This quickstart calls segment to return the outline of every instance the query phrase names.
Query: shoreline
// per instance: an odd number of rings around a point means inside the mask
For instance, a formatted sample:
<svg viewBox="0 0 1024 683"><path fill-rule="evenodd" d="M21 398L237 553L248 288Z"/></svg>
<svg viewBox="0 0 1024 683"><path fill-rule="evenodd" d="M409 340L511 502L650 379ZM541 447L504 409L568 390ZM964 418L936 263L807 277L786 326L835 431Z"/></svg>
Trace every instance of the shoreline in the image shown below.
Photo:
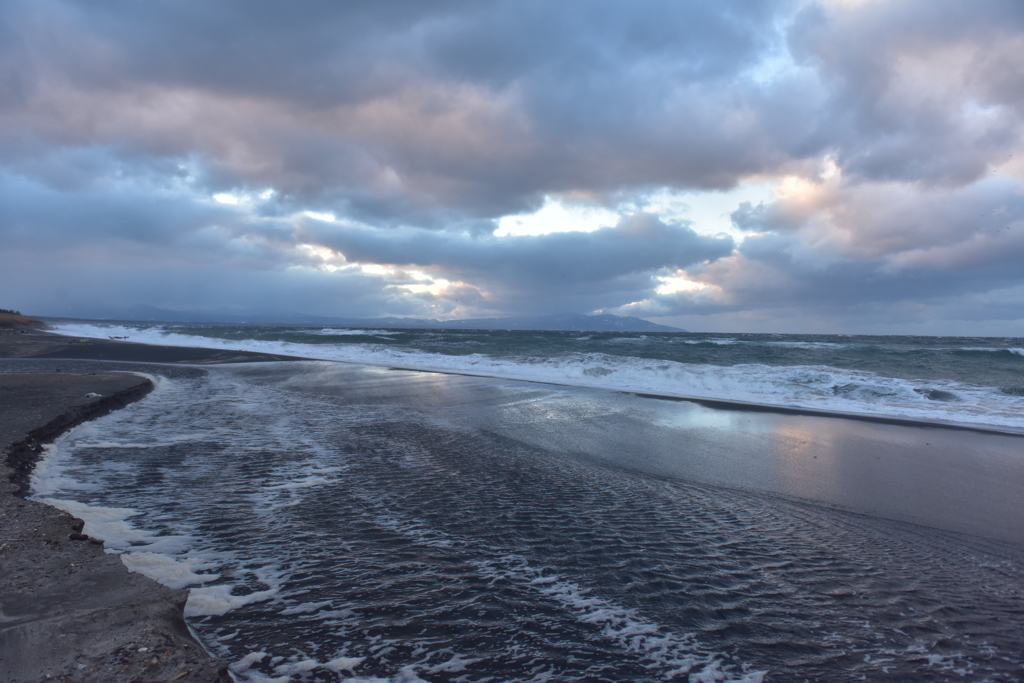
<svg viewBox="0 0 1024 683"><path fill-rule="evenodd" d="M947 421L917 419L906 417L888 417L881 415L768 404L719 398L709 398L655 393L563 383L532 379L521 379L496 375L486 375L463 372L406 367L392 364L380 365L328 359L303 358L301 360L342 363L380 367L393 370L523 382L552 386L613 392L648 399L690 403L714 409L738 412L750 412L853 420L871 423L924 428L948 429L1000 436L1024 437L1024 430L1017 431L1009 427L992 427Z"/></svg>
<svg viewBox="0 0 1024 683"><path fill-rule="evenodd" d="M77 683L108 681L174 680L191 683L230 682L226 662L212 657L190 633L182 615L189 591L170 589L125 567L118 555L105 553L102 541L82 534L83 521L44 503L20 497L15 491L26 489L28 477L43 446L79 424L105 415L147 395L154 385L150 380L131 373L0 372L0 452L14 461L0 464L4 478L0 492L0 605L0 656L7 682L33 682L52 677ZM103 397L87 398L88 393L102 393Z"/></svg>
<svg viewBox="0 0 1024 683"><path fill-rule="evenodd" d="M778 414L855 420L872 423L923 428L945 429L1001 436L1024 437L1024 430L1016 431L1008 427L993 427L946 421L917 419L905 417L889 417L878 415L824 410L809 408L781 406L729 400L678 396L640 392L622 392L649 399L694 403L709 408L745 412L773 412Z"/></svg>
<svg viewBox="0 0 1024 683"><path fill-rule="evenodd" d="M195 347L150 344L137 342L70 336L47 331L20 331L0 330L0 359L35 359L112 361L163 364L191 364L200 365L291 360L315 360L302 357L246 351L235 351Z"/></svg>
<svg viewBox="0 0 1024 683"><path fill-rule="evenodd" d="M584 450L594 462L687 481L773 496L901 524L921 525L933 539L941 539L943 533L966 534L987 544L1019 550L1024 539L1020 538L1019 513L1014 502L1003 506L1013 514L998 516L1001 524L1018 524L1009 536L1003 529L988 526L999 505L962 508L969 515L950 527L944 509L958 509L962 497L972 498L975 484L1021 481L1018 476L996 476L1021 471L1020 465L1006 470L1004 452L977 451L983 458L975 461L971 447L1002 441L1013 457L1021 434L975 435L972 431L931 423L885 425L888 419L864 420L856 416L819 414L810 411L746 408L742 405L708 405L705 401L610 390L598 401L622 402L626 408L609 424L607 414L580 422L571 412L564 412L565 424L538 430L533 422L508 420L505 436L571 455ZM33 501L22 501L47 511L34 529L47 522L47 536L55 545L33 549L54 556L87 547L105 565L101 568L115 585L132 583L146 599L119 598L115 611L130 615L118 623L132 627L129 645L107 650L107 669L93 656L86 665L90 677L69 665L64 668L74 682L179 680L184 681L230 680L225 670L185 670L179 667L164 675L149 667L134 675L114 675L111 666L124 666L129 657L138 667L148 667L154 654L175 656L175 650L167 642L190 643L181 613L188 590L170 590L139 575L129 575L117 557L104 554L101 546L84 542L67 542L68 531L75 533L73 517ZM188 347L148 347L143 344L98 340L91 344L68 343L65 336L42 334L37 341L52 346L42 354L17 356L16 362L1 364L8 372L0 372L0 379L32 374L63 381L77 375L89 381L108 376L129 376L138 381L140 373L150 372L144 365L160 361L139 359L165 353L162 373L206 374L202 366L242 360L225 361L222 351ZM399 385L378 382L384 367L328 360L337 367L288 364L280 369L306 373L337 373L335 385L352 399L389 397L398 405L405 402L419 407L424 387L439 387L437 406L489 403L485 398L514 398L515 392L535 391L524 385L535 384L564 385L507 379L508 384L473 381L487 376L426 370L436 378L403 376L407 369L396 368ZM95 583L83 586L80 578L70 577L77 584L59 583L65 578L52 572L42 574L39 580L55 596L67 603L67 595L85 595L84 601L93 600L92 607L77 605L78 612L109 612L111 603L96 607ZM258 368L259 361L304 360L249 352L244 358L253 365L229 370L247 375L279 372L272 367ZM949 430L942 438L949 442L935 453L921 438L907 431L908 426ZM868 497L854 502L817 500L823 482L831 482L844 491ZM915 518L893 513L880 504L894 501L916 507L921 496L927 504ZM138 623L161 625L164 636L140 641L135 633ZM74 565L89 563L61 556L57 569L66 573L85 572ZM721 416L732 413L727 425L713 425L702 418L715 410ZM632 417L630 403L640 404L654 419ZM56 618L66 620L58 630L62 632L81 627L62 612ZM480 412L481 425L493 429L495 411ZM672 445L685 427L688 447L683 452ZM23 558L19 567L2 573L24 575L21 566L40 571ZM8 552L21 553L21 546L0 551L0 563L7 563ZM507 417L515 418L520 401L509 401ZM968 489L950 499L949 483ZM8 414L0 410L0 446L4 446L2 425ZM969 472L961 470L966 452L973 463ZM41 675L11 679L19 683L40 680ZM20 594L4 584L0 596ZM122 350L133 357L117 361L112 357ZM622 452L634 452L635 461L622 461ZM992 497L990 488L981 487L985 501ZM791 491L772 488L788 481ZM4 335L0 335L0 358L4 357ZM752 445L760 455L751 462ZM111 372L119 367L137 373ZM61 357L60 349L68 349L70 357ZM444 376L464 374L467 380ZM187 651L185 646L178 647L178 656ZM774 433L778 443L767 440ZM720 481L720 474L734 478Z"/></svg>
<svg viewBox="0 0 1024 683"><path fill-rule="evenodd" d="M143 575L129 571L118 555L105 553L102 540L82 535L83 521L45 503L25 498L31 473L44 446L80 424L104 416L146 396L154 387L153 382L141 374L121 371L26 371L0 371L0 552L0 657L5 681L30 683L51 678L77 683L121 681L178 681L182 683L227 683L232 680L225 661L211 656L191 633L183 617L189 590L170 589ZM59 358L59 334L4 330L0 335L0 358ZM187 353L178 363L228 363L217 352ZM246 361L268 360L249 356Z"/></svg>
<svg viewBox="0 0 1024 683"><path fill-rule="evenodd" d="M22 439L8 444L6 448L4 464L9 481L16 486L15 495L21 498L26 498L30 491L30 482L32 473L39 459L44 447L75 427L86 422L102 417L126 406L148 395L155 387L152 381L146 378L142 378L137 385L121 390L109 395L101 395L91 402L80 405L71 405L48 422L27 432ZM63 380L51 376L46 378L59 382ZM9 376L4 379L16 379Z"/></svg>
<svg viewBox="0 0 1024 683"><path fill-rule="evenodd" d="M405 366L393 363L376 363L309 356L295 356L252 351L233 351L196 346L157 345L147 343L74 336L42 331L46 337L64 340L74 340L42 354L21 357L153 363L157 364L194 362L199 364L288 360L339 363L405 371L517 381L546 385L609 391L651 399L691 403L710 408L744 412L765 412L789 415L847 419L879 424L955 430L1002 436L1024 437L1024 429L1010 426L899 416L892 417L875 413L863 413L747 401L733 399L659 393L626 388L618 388L514 377L497 374L483 374L455 370ZM205 360L189 361L192 356Z"/></svg>

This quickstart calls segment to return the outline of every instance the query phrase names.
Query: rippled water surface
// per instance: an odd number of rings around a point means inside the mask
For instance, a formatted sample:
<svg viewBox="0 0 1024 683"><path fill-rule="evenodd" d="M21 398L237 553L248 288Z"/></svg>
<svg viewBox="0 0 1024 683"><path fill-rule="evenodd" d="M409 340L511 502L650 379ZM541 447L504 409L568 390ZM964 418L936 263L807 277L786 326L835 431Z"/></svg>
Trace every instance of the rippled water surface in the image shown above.
<svg viewBox="0 0 1024 683"><path fill-rule="evenodd" d="M1024 585L1019 548L757 493L700 485L595 462L567 446L549 447L459 416L493 409L485 400L464 404L438 380L417 382L415 372L367 371L359 391L325 370L317 383L287 364L174 371L142 402L76 430L56 447L37 472L35 492L89 518L90 530L123 553L127 564L170 585L191 586L189 621L211 651L230 660L239 680L548 681L845 681L1007 681L1024 679ZM562 391L561 417L584 419L601 405L600 392L507 383L492 401L499 407L531 402L534 419L557 407L544 392Z"/></svg>

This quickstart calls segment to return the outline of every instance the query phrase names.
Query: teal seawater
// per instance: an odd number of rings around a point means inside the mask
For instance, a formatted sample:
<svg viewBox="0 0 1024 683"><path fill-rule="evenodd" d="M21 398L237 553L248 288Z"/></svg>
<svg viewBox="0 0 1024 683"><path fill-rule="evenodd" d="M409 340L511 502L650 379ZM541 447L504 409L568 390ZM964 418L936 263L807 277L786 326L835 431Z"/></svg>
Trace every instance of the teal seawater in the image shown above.
<svg viewBox="0 0 1024 683"><path fill-rule="evenodd" d="M790 408L891 417L1024 431L1024 338L960 337L589 332L466 330L350 329L284 326L116 324L97 323L60 326L60 332L82 336L127 338L131 341L184 346L207 346L376 365L507 378L689 398L712 399Z"/></svg>
<svg viewBox="0 0 1024 683"><path fill-rule="evenodd" d="M552 357L592 353L685 363L718 365L759 364L777 366L817 365L870 372L883 376L910 379L948 380L1003 389L1009 394L1024 395L1024 338L827 335L576 332L479 330L345 330L267 326L164 326L164 329L186 335L236 340L252 340L329 345L374 344L448 355L483 354L499 358Z"/></svg>

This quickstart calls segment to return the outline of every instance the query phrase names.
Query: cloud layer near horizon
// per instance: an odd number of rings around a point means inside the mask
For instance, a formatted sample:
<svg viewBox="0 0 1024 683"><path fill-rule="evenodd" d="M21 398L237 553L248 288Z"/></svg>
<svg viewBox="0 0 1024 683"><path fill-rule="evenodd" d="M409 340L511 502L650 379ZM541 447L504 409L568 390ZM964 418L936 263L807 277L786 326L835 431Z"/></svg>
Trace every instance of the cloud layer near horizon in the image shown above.
<svg viewBox="0 0 1024 683"><path fill-rule="evenodd" d="M188 309L264 307L343 316L469 317L574 311L634 314L697 329L1024 334L1024 6L1017 0L965 3L948 0L675 2L421 2L332 3L11 0L0 18L0 281L5 304L56 315L142 304ZM547 202L619 216L596 230L513 235L494 234L502 217L533 213ZM727 230L653 201L667 192L681 204L726 203ZM767 200L727 200L754 186L770 188Z"/></svg>

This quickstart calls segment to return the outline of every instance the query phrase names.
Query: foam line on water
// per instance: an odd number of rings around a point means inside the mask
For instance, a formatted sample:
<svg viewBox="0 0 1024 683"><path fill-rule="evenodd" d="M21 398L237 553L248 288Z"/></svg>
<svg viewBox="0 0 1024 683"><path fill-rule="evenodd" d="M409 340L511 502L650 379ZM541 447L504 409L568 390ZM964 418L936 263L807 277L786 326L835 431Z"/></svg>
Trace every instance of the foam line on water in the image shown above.
<svg viewBox="0 0 1024 683"><path fill-rule="evenodd" d="M280 585L272 585L264 591L256 591L243 595L233 594L234 586L227 584L217 585L191 589L184 611L186 617L215 616L223 615L229 611L246 605L271 599L280 592Z"/></svg>
<svg viewBox="0 0 1024 683"><path fill-rule="evenodd" d="M969 351L992 352L996 353L1003 352L1010 353L1016 355L1024 356L1024 348L1010 347L1005 348L999 347L963 347L959 350L965 351Z"/></svg>
<svg viewBox="0 0 1024 683"><path fill-rule="evenodd" d="M216 563L206 561L196 558L186 558L182 560L175 560L167 555L155 552L143 551L145 552L127 552L121 555L122 562L129 570L140 573L169 587L178 589L205 583L220 578L220 574L210 573L200 574L195 570L206 570L216 567Z"/></svg>
<svg viewBox="0 0 1024 683"><path fill-rule="evenodd" d="M279 592L281 583L279 572L269 565L249 568L226 552L201 547L196 536L190 533L171 533L149 529L134 523L144 515L134 508L94 505L65 497L96 491L97 484L82 482L69 473L74 452L78 447L89 451L130 448L140 450L183 443L195 438L195 434L171 438L164 437L148 442L127 444L122 441L98 441L105 423L123 418L121 411L78 426L44 447L31 478L31 498L65 511L84 521L83 533L103 541L106 553L118 554L125 567L171 588L191 588L185 611L186 616L220 615L244 605L271 599ZM267 589L234 596L233 575L255 575ZM163 398L174 401L174 381L162 378L146 400ZM306 488L316 484L300 480L296 488ZM225 567L235 567L233 572L211 572Z"/></svg>
<svg viewBox="0 0 1024 683"><path fill-rule="evenodd" d="M281 603L280 613L298 619L359 618L333 606L331 600L294 603L282 575L269 563L247 568L227 552L216 553L202 547L203 540L187 533L171 534L142 527L150 522L135 507L107 507L50 496L49 501L87 520L86 532L106 540L109 551L121 553L124 565L171 587L191 589L184 614L191 619L221 615L258 602L271 602L269 610ZM602 639L630 655L640 655L659 671L669 667L713 680L758 681L749 674L723 670L720 656L703 652L693 636L677 635L580 587L573 581L534 569L517 556L502 556L477 564L482 576L504 576L524 589L557 602L581 623L597 626ZM271 510L283 503L297 504L306 493L322 488L344 476L345 466L328 465L312 457L283 464L260 478L261 486L250 495L254 510ZM130 421L115 413L82 429L73 430L48 453L44 463L52 476L37 478L36 483L58 497L76 483L65 468L79 440L91 457L101 456L102 444L113 450L121 448ZM235 674L248 681L289 680L321 669L335 673L355 673L363 659L355 653L340 651L318 659L298 654L286 661L272 662L272 678L247 668L261 659L245 658L234 666ZM478 659L467 653L434 651L400 664L390 681L428 680L432 675L469 669ZM389 512L375 519L378 525L437 548L465 545L464 541ZM160 420L131 427L142 449L172 445ZM167 379L148 415L161 416L161 400L178 405L184 396L195 396L183 383ZM255 386L249 389L252 405L235 409L254 414L264 405ZM125 429L112 431L116 438L102 442L103 425L123 420ZM237 593L234 578L248 575L249 592ZM238 387L221 385L216 377L208 382L218 392L233 393ZM277 436L294 445L296 433L288 431ZM130 461L134 453L124 455Z"/></svg>
<svg viewBox="0 0 1024 683"><path fill-rule="evenodd" d="M705 682L762 683L767 671L737 671L735 666L726 666L723 655L705 650L694 634L675 634L641 615L636 610L620 607L582 587L577 583L548 570L531 566L527 559L515 554L501 553L499 549L490 549L482 554L486 559L471 560L480 576L492 582L505 580L534 591L560 604L574 614L579 621L600 627L603 637L625 652L638 656L645 667L670 670L663 676L667 679L686 674L691 681ZM403 520L388 512L375 519L376 524L431 547L466 547L467 543L414 520Z"/></svg>
<svg viewBox="0 0 1024 683"><path fill-rule="evenodd" d="M282 341L236 340L180 334L158 326L138 329L132 327L76 324L58 326L59 333L93 337L130 336L133 341L169 345L252 351L390 367L466 374L688 398L719 400L838 413L1024 429L1024 396L1010 395L995 387L975 386L949 380L912 380L881 376L871 372L810 365L775 366L751 363L728 366L689 363L596 353L578 353L557 357L521 356L496 357L483 354L450 355L377 344L308 344ZM715 344L736 343L728 339L716 339Z"/></svg>
<svg viewBox="0 0 1024 683"><path fill-rule="evenodd" d="M633 609L622 608L594 595L574 582L533 567L523 558L508 554L498 562L484 561L476 563L482 575L493 580L504 579L529 586L541 594L558 602L575 613L580 621L601 627L603 636L625 651L640 656L642 661L652 661L670 670L663 676L668 679L685 674L692 681L733 681L737 683L761 683L768 671L734 671L724 665L721 655L704 651L693 634L677 635L642 617Z"/></svg>
<svg viewBox="0 0 1024 683"><path fill-rule="evenodd" d="M68 434L64 434L51 443L43 446L38 460L30 477L30 488L33 498L40 500L54 497L59 492L90 490L94 489L94 485L82 483L65 474L65 452L59 447L68 438Z"/></svg>
<svg viewBox="0 0 1024 683"><path fill-rule="evenodd" d="M357 329L335 328L324 328L320 329L304 329L299 332L306 334L322 336L367 336L390 337L397 333L395 330L374 329Z"/></svg>
<svg viewBox="0 0 1024 683"><path fill-rule="evenodd" d="M535 568L523 557L453 536L418 520L405 518L387 509L387 504L368 492L358 492L367 521L375 527L389 530L426 547L458 549L478 558L470 561L477 575L492 584L498 581L508 582L553 602L580 623L597 627L600 639L650 670L651 674L669 680L684 675L691 681L719 683L761 683L766 672L727 663L725 655L705 649L694 634L677 634L631 609L621 607L547 568ZM267 652L251 652L231 665L232 672L244 683L263 683L293 680L323 670L354 675L348 682L406 683L431 680L431 674L460 672L481 659L448 649L439 651L427 648L417 660L394 663L398 670L387 678L357 676L358 668L364 659L345 651L337 652L323 661L297 650L288 660L270 659L271 675L252 668L258 663L266 672ZM278 602L287 605L277 612L283 616L324 620L336 616L360 619L351 614L333 609L333 601L295 602L285 589ZM274 478L295 480L308 474L316 463L299 462L275 472ZM528 680L541 681L558 680L559 671L541 671ZM264 491L278 487L265 485Z"/></svg>

